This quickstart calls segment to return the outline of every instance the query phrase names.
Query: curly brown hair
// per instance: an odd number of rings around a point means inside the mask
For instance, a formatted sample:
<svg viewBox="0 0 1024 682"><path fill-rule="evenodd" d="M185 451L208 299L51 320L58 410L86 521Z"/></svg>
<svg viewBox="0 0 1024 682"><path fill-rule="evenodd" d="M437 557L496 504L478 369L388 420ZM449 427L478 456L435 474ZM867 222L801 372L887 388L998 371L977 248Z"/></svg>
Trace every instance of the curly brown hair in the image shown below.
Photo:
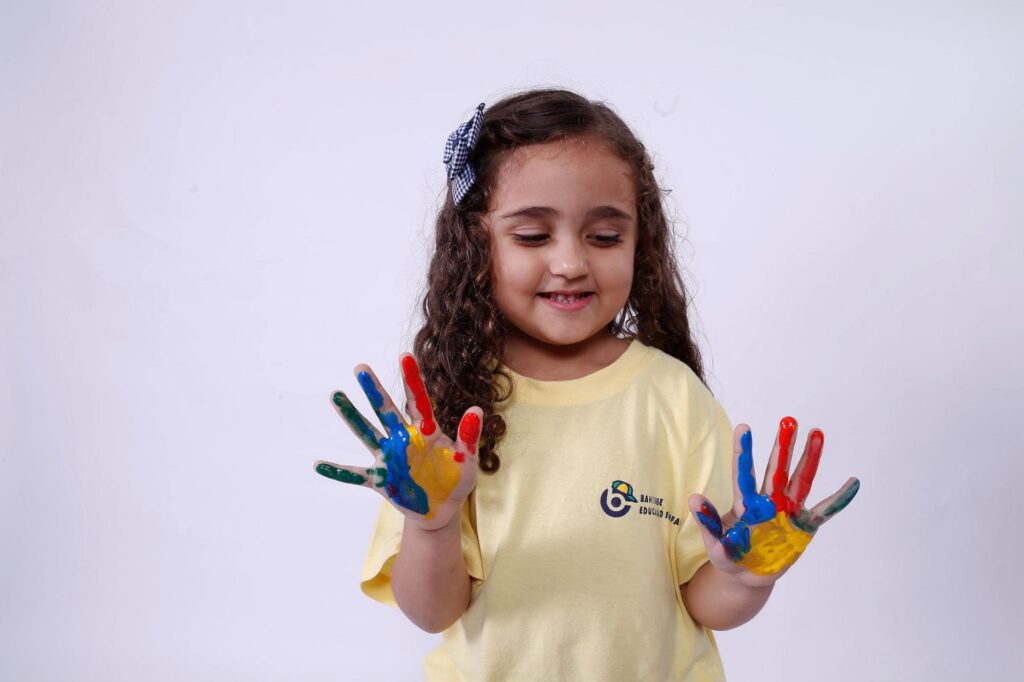
<svg viewBox="0 0 1024 682"><path fill-rule="evenodd" d="M509 399L513 378L500 366L507 325L492 296L490 239L483 220L503 162L520 146L585 137L601 139L633 169L637 200L638 232L632 285L627 304L608 328L617 336L634 338L681 360L704 382L703 364L687 318L687 295L674 254L674 236L663 207L663 193L654 176L654 167L642 142L609 106L564 89L536 89L505 97L484 112L479 138L469 157L478 179L457 206L449 188L435 223L435 246L428 272L428 286L422 302L424 324L415 335L414 350L435 408L435 419L446 433L455 433L463 412L473 405L482 407L484 417L479 444L480 470L493 474L501 465L495 450L507 427L496 409L496 404Z"/></svg>

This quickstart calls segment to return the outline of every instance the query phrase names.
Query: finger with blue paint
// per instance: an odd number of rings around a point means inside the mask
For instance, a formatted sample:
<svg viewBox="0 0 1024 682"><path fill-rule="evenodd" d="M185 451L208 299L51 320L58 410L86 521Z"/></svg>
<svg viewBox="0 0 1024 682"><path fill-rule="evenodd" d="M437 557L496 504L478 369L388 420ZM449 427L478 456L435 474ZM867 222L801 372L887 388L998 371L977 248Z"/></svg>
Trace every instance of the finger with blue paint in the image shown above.
<svg viewBox="0 0 1024 682"><path fill-rule="evenodd" d="M741 423L734 432L734 456L733 461L734 505L727 518L739 520L730 524L727 530L718 512L710 501L700 495L700 506L693 512L701 525L718 540L730 560L739 562L750 550L750 525L767 521L775 516L775 508L769 497L758 494L752 454L752 439L749 427Z"/></svg>
<svg viewBox="0 0 1024 682"><path fill-rule="evenodd" d="M824 437L818 428L809 433L804 452L791 480L789 476L789 464L797 430L796 420L786 416L781 421L760 493L756 491L750 429L743 423L734 430L734 503L728 514L721 517L710 501L700 495L691 495L689 501L691 511L700 524L709 559L719 569L736 576L749 586L771 585L798 559L817 530L826 521L848 505L859 489L859 480L852 478L834 494L810 510L803 506L818 468Z"/></svg>
<svg viewBox="0 0 1024 682"><path fill-rule="evenodd" d="M410 446L416 446L412 441L415 430L397 409L396 405L369 366L364 364L357 365L354 371L357 379L367 399L387 431L388 435L380 441L383 461L388 472L384 489L388 496L395 505L421 515L430 514L430 504L429 495L411 474L409 460Z"/></svg>
<svg viewBox="0 0 1024 682"><path fill-rule="evenodd" d="M370 451L374 458L373 467L356 467L319 460L314 469L324 477L373 489L388 498L398 510L422 528L432 530L446 526L475 485L482 409L475 407L466 410L459 424L457 438L454 442L440 430L434 421L433 412L418 365L411 354L403 354L400 359L408 402L408 420L402 415L371 369L366 364L355 367L356 378L386 432L385 436L363 417L342 391L332 393L332 403L353 432Z"/></svg>
<svg viewBox="0 0 1024 682"><path fill-rule="evenodd" d="M744 523L736 524L726 532L721 518L717 510L712 503L700 495L701 500L699 508L693 512L703 527L720 543L730 560L738 561L750 550L750 538L748 526Z"/></svg>
<svg viewBox="0 0 1024 682"><path fill-rule="evenodd" d="M408 424L387 392L382 386L372 369L367 364L359 364L353 370L359 384L375 413L389 435L398 428Z"/></svg>
<svg viewBox="0 0 1024 682"><path fill-rule="evenodd" d="M740 520L747 525L751 525L764 522L774 518L777 509L768 495L758 493L756 486L756 473L754 467L752 451L752 437L749 427L742 425L743 429L739 436L740 446L739 453L734 456L734 470L736 482L742 504L742 509Z"/></svg>

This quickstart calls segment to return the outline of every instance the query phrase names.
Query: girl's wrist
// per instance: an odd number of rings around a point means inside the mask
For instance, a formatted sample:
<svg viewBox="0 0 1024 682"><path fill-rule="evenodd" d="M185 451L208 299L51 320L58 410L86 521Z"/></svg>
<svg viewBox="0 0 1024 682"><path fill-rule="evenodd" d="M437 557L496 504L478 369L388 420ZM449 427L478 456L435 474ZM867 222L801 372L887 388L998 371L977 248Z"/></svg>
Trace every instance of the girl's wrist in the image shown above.
<svg viewBox="0 0 1024 682"><path fill-rule="evenodd" d="M407 518L411 525L427 537L434 537L455 531L457 532L461 530L461 506L453 515L445 525L437 528L424 528L412 519Z"/></svg>
<svg viewBox="0 0 1024 682"><path fill-rule="evenodd" d="M752 596L765 595L770 593L781 574L771 577L755 575L745 571L738 572L725 570L715 565L716 572L718 572L723 583L732 592L737 594L744 593Z"/></svg>

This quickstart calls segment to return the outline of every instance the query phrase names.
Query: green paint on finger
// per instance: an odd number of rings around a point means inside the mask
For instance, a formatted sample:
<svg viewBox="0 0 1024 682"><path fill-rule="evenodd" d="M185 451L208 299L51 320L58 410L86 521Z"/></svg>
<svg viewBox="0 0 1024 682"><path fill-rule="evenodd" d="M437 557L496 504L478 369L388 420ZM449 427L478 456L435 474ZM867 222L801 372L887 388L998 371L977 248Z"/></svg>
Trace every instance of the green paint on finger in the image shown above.
<svg viewBox="0 0 1024 682"><path fill-rule="evenodd" d="M338 391L333 394L333 401L340 411L345 419L353 428L357 433L362 441L368 446L373 449L380 449L380 445L372 429L366 422L358 411L343 392Z"/></svg>
<svg viewBox="0 0 1024 682"><path fill-rule="evenodd" d="M799 514L790 516L790 520L793 525L803 531L811 534L815 533L820 525L820 521L816 522L808 510L802 510Z"/></svg>
<svg viewBox="0 0 1024 682"><path fill-rule="evenodd" d="M820 526L831 517L846 507L856 495L860 486L859 480L855 480L853 484L831 503L826 508L819 516L808 510L802 510L799 514L791 515L790 520L794 526L808 533L815 533Z"/></svg>
<svg viewBox="0 0 1024 682"><path fill-rule="evenodd" d="M853 484L841 495L828 506L822 514L826 520L843 509L849 504L856 495L859 490L860 484L859 480L855 479Z"/></svg>
<svg viewBox="0 0 1024 682"><path fill-rule="evenodd" d="M372 468L366 468L365 471L368 477L378 477L375 486L379 488L386 486L386 479L387 469L383 467Z"/></svg>
<svg viewBox="0 0 1024 682"><path fill-rule="evenodd" d="M337 467L324 463L317 464L316 472L326 477L343 482L352 484L361 485L365 483L367 479L363 476L345 469Z"/></svg>

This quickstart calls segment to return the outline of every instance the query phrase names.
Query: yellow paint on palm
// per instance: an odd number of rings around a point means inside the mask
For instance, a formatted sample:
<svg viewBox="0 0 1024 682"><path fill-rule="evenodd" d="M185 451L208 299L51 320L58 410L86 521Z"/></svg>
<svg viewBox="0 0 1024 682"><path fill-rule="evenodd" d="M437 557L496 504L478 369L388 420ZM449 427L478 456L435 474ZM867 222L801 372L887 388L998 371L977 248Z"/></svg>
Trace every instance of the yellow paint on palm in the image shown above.
<svg viewBox="0 0 1024 682"><path fill-rule="evenodd" d="M405 426L410 438L408 450L406 450L410 476L426 493L429 499L429 508L424 516L429 519L434 515L437 505L447 500L459 482L460 476L460 465L455 460L451 448L436 448L428 450L422 434L414 426Z"/></svg>
<svg viewBox="0 0 1024 682"><path fill-rule="evenodd" d="M760 575L774 574L794 563L814 536L795 527L790 522L785 512L780 512L771 520L750 526L750 540L751 550L738 562L754 573Z"/></svg>

